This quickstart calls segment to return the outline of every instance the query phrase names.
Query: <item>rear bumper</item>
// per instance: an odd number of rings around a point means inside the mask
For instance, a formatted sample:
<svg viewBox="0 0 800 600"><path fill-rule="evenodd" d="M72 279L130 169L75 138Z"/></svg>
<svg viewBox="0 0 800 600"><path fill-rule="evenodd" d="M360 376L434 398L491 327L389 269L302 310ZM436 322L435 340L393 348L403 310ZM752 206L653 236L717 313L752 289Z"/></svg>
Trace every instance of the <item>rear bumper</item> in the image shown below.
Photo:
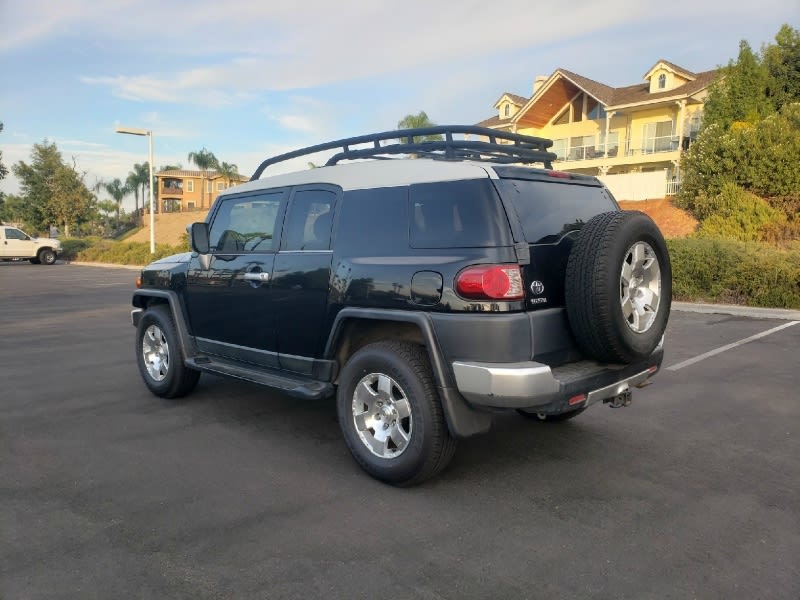
<svg viewBox="0 0 800 600"><path fill-rule="evenodd" d="M612 365L583 361L555 368L536 362L513 363L509 364L468 362L453 361L453 371L458 390L470 404L481 407L533 409L545 413L558 413L582 407L618 396L634 387L641 387L659 370L663 357L663 350L660 346L644 361L629 365Z"/></svg>

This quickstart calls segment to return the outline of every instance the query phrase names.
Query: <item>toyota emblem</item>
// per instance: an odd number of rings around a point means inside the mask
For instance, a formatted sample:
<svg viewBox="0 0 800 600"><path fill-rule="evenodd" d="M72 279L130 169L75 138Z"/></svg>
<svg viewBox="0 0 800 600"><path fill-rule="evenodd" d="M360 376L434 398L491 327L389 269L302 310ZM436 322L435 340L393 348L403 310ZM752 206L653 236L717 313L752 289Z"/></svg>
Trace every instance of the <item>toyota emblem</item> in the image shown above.
<svg viewBox="0 0 800 600"><path fill-rule="evenodd" d="M544 291L544 285L541 281L535 280L531 282L530 287L531 292L535 295L541 295Z"/></svg>

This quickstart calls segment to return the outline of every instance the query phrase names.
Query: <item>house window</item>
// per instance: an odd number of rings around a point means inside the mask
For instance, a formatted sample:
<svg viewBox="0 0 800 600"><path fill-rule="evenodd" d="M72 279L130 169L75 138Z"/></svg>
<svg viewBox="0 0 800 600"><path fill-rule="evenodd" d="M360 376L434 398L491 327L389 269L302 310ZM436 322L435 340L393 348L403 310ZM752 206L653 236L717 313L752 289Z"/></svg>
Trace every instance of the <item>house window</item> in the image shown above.
<svg viewBox="0 0 800 600"><path fill-rule="evenodd" d="M666 74L661 74L659 75L658 80L658 88L661 89L665 89L666 85Z"/></svg>
<svg viewBox="0 0 800 600"><path fill-rule="evenodd" d="M224 182L217 182L216 187L217 192L220 192L224 190L225 189L224 184Z"/></svg>
<svg viewBox="0 0 800 600"><path fill-rule="evenodd" d="M567 139L565 138L553 140L553 144L550 150L557 155L559 160L565 160L567 152Z"/></svg>
<svg viewBox="0 0 800 600"><path fill-rule="evenodd" d="M643 128L643 141L642 152L645 154L660 152L666 152L677 149L677 141L673 136L673 122L671 121L665 121L645 124Z"/></svg>
<svg viewBox="0 0 800 600"><path fill-rule="evenodd" d="M603 106L593 98L588 98L587 107L587 118L590 120L603 120L606 116L606 112Z"/></svg>
<svg viewBox="0 0 800 600"><path fill-rule="evenodd" d="M186 185L187 183L187 192L191 193L194 192L194 184L193 180L187 180Z"/></svg>
<svg viewBox="0 0 800 600"><path fill-rule="evenodd" d="M607 143L607 155L611 157L617 156L619 147L619 132L609 132ZM601 142L605 142L605 135L604 132L601 136ZM604 152L606 151L603 147Z"/></svg>
<svg viewBox="0 0 800 600"><path fill-rule="evenodd" d="M564 110L563 110L561 114L556 117L553 122L553 125L557 125L568 124L570 121L570 107L568 104Z"/></svg>
<svg viewBox="0 0 800 600"><path fill-rule="evenodd" d="M504 109L504 115L505 117L509 117L510 112L510 108L509 104L505 104Z"/></svg>

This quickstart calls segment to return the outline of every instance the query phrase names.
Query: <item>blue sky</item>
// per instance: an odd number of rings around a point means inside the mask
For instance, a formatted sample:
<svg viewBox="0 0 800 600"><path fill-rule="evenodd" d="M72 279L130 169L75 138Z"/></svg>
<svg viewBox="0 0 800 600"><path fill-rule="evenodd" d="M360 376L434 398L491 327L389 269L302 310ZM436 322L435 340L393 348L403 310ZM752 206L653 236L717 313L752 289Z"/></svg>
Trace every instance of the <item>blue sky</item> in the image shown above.
<svg viewBox="0 0 800 600"><path fill-rule="evenodd" d="M340 137L392 129L404 115L425 110L434 122L472 124L492 115L494 102L506 91L529 97L534 79L562 67L613 86L632 85L661 57L696 72L713 68L736 56L739 40L746 39L755 49L772 40L782 23L800 24L800 3L796 0L762 0L756 3L709 0L617 0L538 3L531 0L480 1L468 0L306 0L302 2L126 0L0 0L0 119L4 124L0 145L6 166L29 159L32 144L47 139L56 142L65 159L74 158L90 184L97 178L125 178L134 163L147 161L146 139L113 133L117 124L154 130L155 166L178 163L190 169L187 153L206 147L221 160L238 164L240 172L249 176L262 159L278 153ZM11 173L0 185L0 190L13 194L19 188Z"/></svg>

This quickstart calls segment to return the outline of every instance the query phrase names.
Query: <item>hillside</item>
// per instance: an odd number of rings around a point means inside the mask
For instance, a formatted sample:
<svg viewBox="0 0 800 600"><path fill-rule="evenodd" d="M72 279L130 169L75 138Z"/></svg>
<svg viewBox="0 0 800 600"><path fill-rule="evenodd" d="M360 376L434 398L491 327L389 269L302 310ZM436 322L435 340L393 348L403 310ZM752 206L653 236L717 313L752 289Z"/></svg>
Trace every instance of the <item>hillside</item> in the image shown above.
<svg viewBox="0 0 800 600"><path fill-rule="evenodd" d="M652 217L666 238L683 237L694 231L698 222L686 212L673 206L670 199L642 201L628 201L620 202L620 206L626 210L639 210L646 213ZM194 222L205 220L206 211L156 214L156 242L176 245L180 243L182 237L186 232L186 226ZM128 241L149 242L149 215L145 215L145 221L147 225L126 239Z"/></svg>

